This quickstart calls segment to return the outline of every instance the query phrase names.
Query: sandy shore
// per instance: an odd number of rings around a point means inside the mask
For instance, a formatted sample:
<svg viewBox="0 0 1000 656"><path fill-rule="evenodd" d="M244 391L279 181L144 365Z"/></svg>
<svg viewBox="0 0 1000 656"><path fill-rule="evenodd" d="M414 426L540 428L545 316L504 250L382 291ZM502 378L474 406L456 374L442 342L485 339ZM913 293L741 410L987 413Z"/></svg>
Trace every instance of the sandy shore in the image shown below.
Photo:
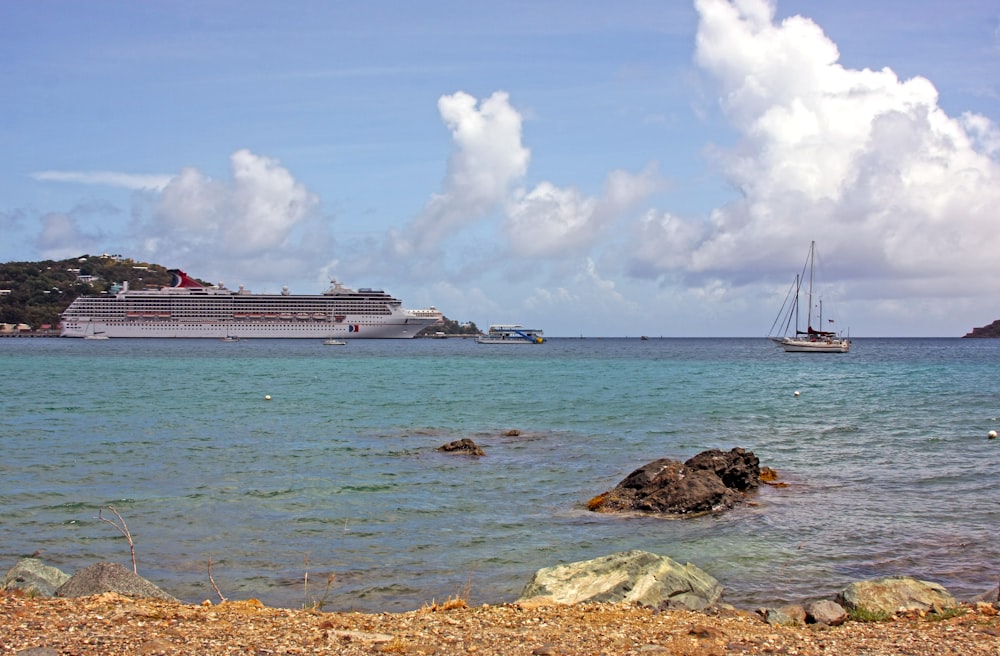
<svg viewBox="0 0 1000 656"><path fill-rule="evenodd" d="M39 656L90 654L112 655L237 654L333 654L344 655L401 654L539 656L771 654L861 656L1000 656L1000 618L992 604L965 605L959 614L944 619L916 613L877 623L851 622L839 627L776 627L765 624L756 614L739 611L706 614L683 611L658 612L630 605L594 604L567 606L512 604L468 608L461 601L405 613L380 614L338 613L268 608L253 600L197 605L125 597L112 593L74 599L31 598L15 592L0 592L0 653Z"/></svg>

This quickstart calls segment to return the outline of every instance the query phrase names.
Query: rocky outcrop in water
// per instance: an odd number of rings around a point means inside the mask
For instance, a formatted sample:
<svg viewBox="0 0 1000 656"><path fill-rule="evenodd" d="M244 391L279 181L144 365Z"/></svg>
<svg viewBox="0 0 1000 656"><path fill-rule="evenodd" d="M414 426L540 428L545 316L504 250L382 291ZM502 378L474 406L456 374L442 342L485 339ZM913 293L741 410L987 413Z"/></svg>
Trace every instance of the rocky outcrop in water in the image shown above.
<svg viewBox="0 0 1000 656"><path fill-rule="evenodd" d="M962 337L966 338L1000 338L1000 320L996 320L991 324L982 327L972 328L974 329Z"/></svg>
<svg viewBox="0 0 1000 656"><path fill-rule="evenodd" d="M599 512L640 512L687 516L693 516L727 509L741 501L747 493L760 486L759 460L753 453L741 448L735 448L730 451L711 450L703 452L683 463L666 458L653 461L632 472L613 489L594 498L588 504L588 509Z"/></svg>
<svg viewBox="0 0 1000 656"><path fill-rule="evenodd" d="M682 608L690 610L702 610L716 604L724 591L718 581L692 564L681 565L668 557L634 549L590 560L564 564L538 570L522 591L518 603L530 600L540 600L563 604L574 604L586 602L631 602L658 608Z"/></svg>
<svg viewBox="0 0 1000 656"><path fill-rule="evenodd" d="M468 438L463 438L438 447L438 451L475 456L483 456L485 453L482 448L477 445L474 441Z"/></svg>

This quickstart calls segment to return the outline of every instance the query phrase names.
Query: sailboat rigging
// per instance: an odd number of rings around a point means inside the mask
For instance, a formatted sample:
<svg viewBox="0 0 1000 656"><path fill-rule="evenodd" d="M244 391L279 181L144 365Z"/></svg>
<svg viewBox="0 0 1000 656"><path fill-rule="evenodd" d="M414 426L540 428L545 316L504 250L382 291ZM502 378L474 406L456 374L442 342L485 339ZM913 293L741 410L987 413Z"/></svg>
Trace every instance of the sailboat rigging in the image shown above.
<svg viewBox="0 0 1000 656"><path fill-rule="evenodd" d="M799 306L804 274L795 276L795 280L771 328L769 338L788 352L847 353L850 348L850 338L842 336L834 331L823 330L823 319L822 300L819 299L817 317L820 329L813 328L813 299L815 244L814 240L810 245L806 263L809 277L806 292L806 330L799 329Z"/></svg>

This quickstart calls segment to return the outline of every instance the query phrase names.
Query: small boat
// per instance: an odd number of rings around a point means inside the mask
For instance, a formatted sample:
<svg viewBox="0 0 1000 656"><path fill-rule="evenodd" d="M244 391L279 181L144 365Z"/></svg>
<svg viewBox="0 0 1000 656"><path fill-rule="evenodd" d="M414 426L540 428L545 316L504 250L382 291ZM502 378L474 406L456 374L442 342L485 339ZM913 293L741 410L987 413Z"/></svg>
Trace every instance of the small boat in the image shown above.
<svg viewBox="0 0 1000 656"><path fill-rule="evenodd" d="M525 328L518 324L494 324L489 326L487 334L476 337L476 342L480 344L541 344L545 341L542 330Z"/></svg>
<svg viewBox="0 0 1000 656"><path fill-rule="evenodd" d="M850 348L850 339L835 332L814 328L812 322L815 249L815 242L811 242L803 274L797 275L781 309L773 324L769 338L788 352L839 353L847 353ZM806 330L799 329L799 303L806 267L809 276L806 294ZM820 327L824 326L823 319L822 301L819 300L817 317ZM834 323L833 319L827 318L828 323ZM776 327L783 334L776 334Z"/></svg>
<svg viewBox="0 0 1000 656"><path fill-rule="evenodd" d="M111 338L103 331L98 331L94 330L93 324L89 324L87 328L83 337L83 339L88 340L108 340Z"/></svg>
<svg viewBox="0 0 1000 656"><path fill-rule="evenodd" d="M241 341L239 337L235 335L227 335L220 339L225 342L236 342Z"/></svg>
<svg viewBox="0 0 1000 656"><path fill-rule="evenodd" d="M331 338L323 341L323 345L346 346L347 342L343 340L333 339L335 338Z"/></svg>

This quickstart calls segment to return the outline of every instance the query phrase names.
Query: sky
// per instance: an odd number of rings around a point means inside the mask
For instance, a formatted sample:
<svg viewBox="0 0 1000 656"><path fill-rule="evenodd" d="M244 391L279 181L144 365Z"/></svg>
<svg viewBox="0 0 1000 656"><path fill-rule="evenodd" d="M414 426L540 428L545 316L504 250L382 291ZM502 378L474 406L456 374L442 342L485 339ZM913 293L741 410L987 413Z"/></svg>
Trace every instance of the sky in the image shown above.
<svg viewBox="0 0 1000 656"><path fill-rule="evenodd" d="M383 288L412 308L435 306L450 319L478 324L519 323L558 336L746 337L767 335L813 241L825 322L856 337L958 336L1000 317L1000 4L978 0L680 0L427 1L223 0L126 1L0 0L0 262L31 261L107 253L181 269L203 280L264 292L321 293L334 278L349 286Z"/></svg>

